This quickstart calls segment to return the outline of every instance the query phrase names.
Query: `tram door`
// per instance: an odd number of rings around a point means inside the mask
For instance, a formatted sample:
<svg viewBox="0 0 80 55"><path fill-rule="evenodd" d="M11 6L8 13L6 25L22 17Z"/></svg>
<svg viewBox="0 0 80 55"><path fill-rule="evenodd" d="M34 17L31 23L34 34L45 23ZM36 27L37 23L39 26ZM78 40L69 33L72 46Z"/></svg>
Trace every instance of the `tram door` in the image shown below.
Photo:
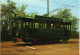
<svg viewBox="0 0 80 55"><path fill-rule="evenodd" d="M61 28L61 24L59 23L55 23L55 29L60 30Z"/></svg>
<svg viewBox="0 0 80 55"><path fill-rule="evenodd" d="M26 32L25 30L26 36L27 37L29 37L29 31L31 27L31 22L25 22L25 28Z"/></svg>
<svg viewBox="0 0 80 55"><path fill-rule="evenodd" d="M27 25L26 27L26 37L30 36L29 35L29 29Z"/></svg>
<svg viewBox="0 0 80 55"><path fill-rule="evenodd" d="M66 23L64 27L65 33L65 37L68 37L68 35L72 34L70 33L71 31L71 25L67 24Z"/></svg>

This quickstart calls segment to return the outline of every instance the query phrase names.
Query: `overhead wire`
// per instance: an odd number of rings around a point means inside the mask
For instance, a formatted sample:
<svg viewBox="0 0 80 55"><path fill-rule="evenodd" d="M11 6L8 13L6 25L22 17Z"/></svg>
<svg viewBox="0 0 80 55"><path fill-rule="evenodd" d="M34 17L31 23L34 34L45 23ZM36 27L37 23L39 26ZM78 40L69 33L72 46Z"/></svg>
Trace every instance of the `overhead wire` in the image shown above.
<svg viewBox="0 0 80 55"><path fill-rule="evenodd" d="M67 5L55 2L49 1L49 2L57 4L64 6L72 7L77 8L79 8L71 5Z"/></svg>
<svg viewBox="0 0 80 55"><path fill-rule="evenodd" d="M57 4L68 7L79 8L71 5L67 5L55 2L49 1L51 3ZM28 6L32 6L40 8L47 9L47 8L39 6L33 5L28 4ZM27 1L30 3L28 0ZM23 3L18 3L21 4ZM76 4L76 6L77 6L77 5Z"/></svg>
<svg viewBox="0 0 80 55"><path fill-rule="evenodd" d="M40 8L46 9L48 8L37 6L28 4L28 6L32 6ZM19 3L17 4L21 4L23 3Z"/></svg>
<svg viewBox="0 0 80 55"><path fill-rule="evenodd" d="M75 6L79 6L77 5L73 6L73 5L61 4L61 3L49 1L49 3L59 4L60 5L70 7L77 8L79 8ZM45 2L46 2L47 1L45 1ZM44 1L44 0L43 0L43 1Z"/></svg>

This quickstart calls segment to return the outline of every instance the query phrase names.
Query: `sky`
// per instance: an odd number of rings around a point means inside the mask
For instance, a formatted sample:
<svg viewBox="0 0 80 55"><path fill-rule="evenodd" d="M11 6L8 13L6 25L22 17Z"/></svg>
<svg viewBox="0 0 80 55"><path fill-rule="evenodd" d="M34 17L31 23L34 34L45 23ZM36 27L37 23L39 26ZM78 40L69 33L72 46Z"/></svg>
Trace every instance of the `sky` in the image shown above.
<svg viewBox="0 0 80 55"><path fill-rule="evenodd" d="M24 4L28 5L26 9L25 10L26 13L29 13L36 12L40 15L47 13L47 0L10 0L14 2L15 2L17 6L22 6L20 5ZM54 10L58 8L59 9L60 8L65 9L63 8L67 8L71 9L71 11L72 15L77 16L75 17L79 18L79 0L49 0L49 11L50 11ZM6 3L6 0L1 0L1 3ZM56 11L52 13L54 13L54 14L58 11ZM70 7L73 6L75 7Z"/></svg>

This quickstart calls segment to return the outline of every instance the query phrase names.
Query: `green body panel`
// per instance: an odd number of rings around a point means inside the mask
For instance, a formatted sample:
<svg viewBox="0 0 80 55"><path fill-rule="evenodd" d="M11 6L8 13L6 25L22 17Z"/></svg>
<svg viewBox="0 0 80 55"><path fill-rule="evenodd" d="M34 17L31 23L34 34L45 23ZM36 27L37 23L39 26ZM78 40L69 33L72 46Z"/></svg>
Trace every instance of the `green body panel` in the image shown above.
<svg viewBox="0 0 80 55"><path fill-rule="evenodd" d="M26 34L25 36L26 32L26 30L24 29L19 29L18 35L19 33L18 37L19 35L19 38L25 38Z"/></svg>
<svg viewBox="0 0 80 55"><path fill-rule="evenodd" d="M44 29L30 29L29 34L29 38L30 38L34 39L32 38L38 39L60 39L64 38L64 34L65 36L64 31L65 30L56 30Z"/></svg>
<svg viewBox="0 0 80 55"><path fill-rule="evenodd" d="M59 30L47 29L29 29L28 33L29 35L30 36L26 37L26 29L19 29L16 31L16 35L17 33L19 34L15 36L18 38L25 39L40 39L38 40L42 39L51 40L52 39L53 40L57 40L64 39L66 37L66 38L70 36L68 35L70 34L69 32L67 37L65 35L65 31L63 30Z"/></svg>

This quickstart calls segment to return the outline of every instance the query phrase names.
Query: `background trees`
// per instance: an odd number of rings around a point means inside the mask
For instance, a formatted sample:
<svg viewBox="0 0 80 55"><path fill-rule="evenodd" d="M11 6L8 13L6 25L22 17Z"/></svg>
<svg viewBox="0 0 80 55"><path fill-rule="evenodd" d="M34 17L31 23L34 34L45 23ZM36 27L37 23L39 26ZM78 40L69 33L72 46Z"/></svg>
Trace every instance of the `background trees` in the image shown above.
<svg viewBox="0 0 80 55"><path fill-rule="evenodd" d="M59 10L57 13L57 14L54 15L53 13L51 16L52 17L60 18L66 21L70 21L72 24L72 31L77 31L78 29L78 18L77 17L72 15L70 11L70 9L67 9L67 8L63 10ZM74 28L73 29L73 27L74 27Z"/></svg>
<svg viewBox="0 0 80 55"><path fill-rule="evenodd" d="M26 15L25 14L24 10L26 9L27 5L22 5L20 9L18 6L17 8L16 3L12 2L14 1L7 0L7 4L1 4L1 20L0 18L1 22L1 39L4 40L10 40L11 30L11 24L10 20L17 17L22 16Z"/></svg>
<svg viewBox="0 0 80 55"><path fill-rule="evenodd" d="M51 17L55 17L63 19L64 21L68 21L71 22L71 26L72 28L71 27L72 35L72 36L76 37L80 37L77 35L79 35L78 31L79 27L79 19L75 16L73 16L70 10L71 9L67 9L67 8L63 10L60 10L56 13L58 14L52 14Z"/></svg>
<svg viewBox="0 0 80 55"><path fill-rule="evenodd" d="M15 15L13 11L15 11L16 7L16 4L13 2L9 0L7 0L7 4L1 4L1 20L0 18L1 22L1 38L2 40L6 40L10 39L10 31L9 33L10 29L10 25L11 27L9 20L15 17Z"/></svg>

